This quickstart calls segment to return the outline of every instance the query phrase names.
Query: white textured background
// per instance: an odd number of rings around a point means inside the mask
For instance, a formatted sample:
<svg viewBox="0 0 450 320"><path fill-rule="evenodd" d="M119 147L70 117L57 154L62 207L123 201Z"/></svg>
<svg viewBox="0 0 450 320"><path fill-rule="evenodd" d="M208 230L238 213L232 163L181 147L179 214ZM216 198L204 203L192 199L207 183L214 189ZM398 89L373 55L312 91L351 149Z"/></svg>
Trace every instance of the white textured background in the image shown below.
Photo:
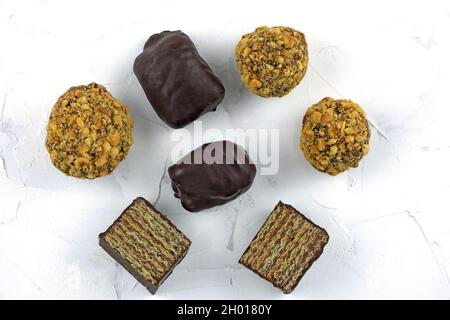
<svg viewBox="0 0 450 320"><path fill-rule="evenodd" d="M450 298L450 106L447 98L450 88L450 3L446 1L298 1L287 3L280 1L211 1L195 6L193 1L170 1L152 4L148 1L0 1L0 298L105 298L109 299L226 298L310 299L315 298ZM274 176L258 176L249 192L229 204L202 213L188 214L173 196L166 172L166 160L173 144L170 139L171 131L159 119L147 101L132 71L132 64L149 35L168 29L181 29L189 35L226 86L226 98L217 111L202 117L204 128L280 128L280 172ZM64 176L51 165L44 146L46 122L53 103L69 86L92 82L103 83L118 98L129 106L136 123L134 134L135 143L128 157L112 175L91 182ZM97 245L97 237L137 195L156 203L193 242L190 253L153 297ZM286 296L236 262L278 200L292 204L330 232L331 239L322 256L307 273L293 294ZM370 153L357 168L335 177L319 173L306 163L298 147L300 121L307 107L325 96L350 98L364 107L373 125ZM241 35L263 24L291 26L304 32L309 43L310 65L305 79L292 93L281 99L262 99L242 88L234 62L234 48Z"/></svg>

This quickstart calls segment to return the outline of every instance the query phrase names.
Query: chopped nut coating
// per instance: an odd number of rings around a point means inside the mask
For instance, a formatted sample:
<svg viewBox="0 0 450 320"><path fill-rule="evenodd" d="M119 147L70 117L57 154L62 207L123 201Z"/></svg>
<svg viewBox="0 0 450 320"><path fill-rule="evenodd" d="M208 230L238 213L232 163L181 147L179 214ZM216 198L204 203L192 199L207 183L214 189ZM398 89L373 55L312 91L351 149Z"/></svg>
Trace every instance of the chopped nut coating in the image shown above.
<svg viewBox="0 0 450 320"><path fill-rule="evenodd" d="M94 83L84 86L72 87L58 99L51 112L47 129L46 146L52 162L59 170L68 175L80 178L87 178L91 179L111 173L115 168L126 156L133 142L132 135L133 121L127 107L111 96L104 86Z"/></svg>
<svg viewBox="0 0 450 320"><path fill-rule="evenodd" d="M307 44L303 33L288 27L271 27L264 26L256 29L254 32L244 35L236 47L236 59L241 79L245 86L258 95L264 97L281 97L289 93L294 87L298 85L303 78L307 70L308 60Z"/></svg>
<svg viewBox="0 0 450 320"><path fill-rule="evenodd" d="M300 147L303 152L306 159L309 162L318 170L332 175L336 175L346 170L350 167L357 167L359 162L368 152L369 148L370 130L365 113L359 105L349 100L337 100L330 98L324 98L319 102L310 107L306 112L303 118L303 124L300 141Z"/></svg>

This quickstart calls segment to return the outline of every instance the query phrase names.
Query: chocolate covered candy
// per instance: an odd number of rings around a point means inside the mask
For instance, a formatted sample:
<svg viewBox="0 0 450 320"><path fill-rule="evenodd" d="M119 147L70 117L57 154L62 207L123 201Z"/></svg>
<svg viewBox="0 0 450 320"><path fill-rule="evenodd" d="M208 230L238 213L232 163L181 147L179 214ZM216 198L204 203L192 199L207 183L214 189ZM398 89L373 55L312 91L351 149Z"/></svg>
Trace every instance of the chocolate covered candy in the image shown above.
<svg viewBox="0 0 450 320"><path fill-rule="evenodd" d="M173 128L183 127L192 122L208 111L214 111L225 95L225 90L221 82L213 73L210 67L200 55L189 37L181 31L165 31L160 33L152 35L145 44L143 52L137 57L134 63L134 71L148 99L159 116L166 124Z"/></svg>
<svg viewBox="0 0 450 320"><path fill-rule="evenodd" d="M235 143L228 141L219 141L205 144L189 153L175 164L169 167L168 172L172 182L172 186L176 197L180 198L182 206L188 211L195 212L226 203L236 198L248 190L252 184L256 173L256 167L251 161L246 151Z"/></svg>

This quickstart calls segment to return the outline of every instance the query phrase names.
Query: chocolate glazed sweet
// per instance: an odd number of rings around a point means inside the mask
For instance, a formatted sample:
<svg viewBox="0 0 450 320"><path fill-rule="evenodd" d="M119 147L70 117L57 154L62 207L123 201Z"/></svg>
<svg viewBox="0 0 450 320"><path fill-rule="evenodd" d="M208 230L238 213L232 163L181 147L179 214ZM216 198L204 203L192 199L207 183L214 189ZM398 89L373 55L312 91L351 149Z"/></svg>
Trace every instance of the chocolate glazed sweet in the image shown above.
<svg viewBox="0 0 450 320"><path fill-rule="evenodd" d="M213 73L210 67L199 54L195 46L189 37L181 31L165 31L151 36L146 43L143 51L135 60L133 69L148 99L158 115L167 125L173 128L181 128L192 122L208 111L214 111L225 95L225 89L221 82Z"/></svg>
<svg viewBox="0 0 450 320"><path fill-rule="evenodd" d="M256 167L250 159L246 151L235 143L228 141L216 141L218 142L207 143L192 151L173 165L168 168L168 172L172 182L172 187L175 193L175 197L180 198L182 206L187 210L192 212L196 212L229 202L247 191L251 186L256 174Z"/></svg>

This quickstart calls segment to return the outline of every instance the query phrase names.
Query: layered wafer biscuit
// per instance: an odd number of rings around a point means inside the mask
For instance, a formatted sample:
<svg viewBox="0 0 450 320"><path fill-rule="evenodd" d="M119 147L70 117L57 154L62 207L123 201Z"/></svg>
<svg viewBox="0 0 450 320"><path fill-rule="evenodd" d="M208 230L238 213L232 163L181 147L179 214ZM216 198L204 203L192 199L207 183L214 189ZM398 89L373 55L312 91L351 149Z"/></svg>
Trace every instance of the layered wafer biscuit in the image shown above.
<svg viewBox="0 0 450 320"><path fill-rule="evenodd" d="M280 201L271 213L247 249L241 257L239 262L286 293L291 293L295 288L305 273L310 267L320 256L329 239L327 232L300 213L295 208Z"/></svg>
<svg viewBox="0 0 450 320"><path fill-rule="evenodd" d="M104 250L130 273L153 294L154 294L162 283L171 273L177 264L183 259L187 252L191 243L189 239L180 231L162 214L146 200L142 198L137 198L124 211L114 223L104 232L99 235L99 244Z"/></svg>

